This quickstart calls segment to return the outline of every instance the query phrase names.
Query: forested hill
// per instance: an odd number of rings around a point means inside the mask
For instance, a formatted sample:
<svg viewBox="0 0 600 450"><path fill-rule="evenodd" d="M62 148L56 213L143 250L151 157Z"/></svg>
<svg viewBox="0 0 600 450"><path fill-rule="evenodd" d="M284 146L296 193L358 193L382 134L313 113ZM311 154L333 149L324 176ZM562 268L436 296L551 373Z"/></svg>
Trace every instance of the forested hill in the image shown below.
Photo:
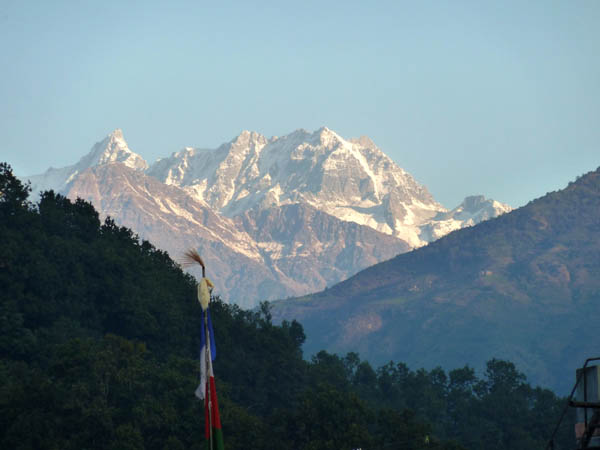
<svg viewBox="0 0 600 450"><path fill-rule="evenodd" d="M109 219L101 224L92 205L81 200L74 202L48 191L35 206L27 202L27 189L14 177L8 164L0 165L0 449L154 449L203 449L203 406L193 395L198 381L199 307L196 301L195 280L183 272L168 256ZM303 328L295 321L273 326L266 303L259 312L244 311L216 300L211 304L218 352L215 366L226 448L231 449L454 449L526 449L543 447L563 404L551 391L531 387L511 362L489 360L486 373L480 378L468 367L446 373L441 369L413 371L403 364L390 363L375 370L352 352L343 357L321 352L308 362L302 359ZM555 448L569 448L572 443L572 427L567 424Z"/></svg>
<svg viewBox="0 0 600 450"><path fill-rule="evenodd" d="M600 320L600 169L581 176L562 190L550 193L516 210L472 227L456 231L422 248L371 267L323 292L303 298L286 300L275 304L273 318L297 319L304 325L308 337L305 348L312 351L322 348L336 352L359 351L373 363L381 363L390 359L401 360L418 367L460 367L466 363L482 368L490 357L513 360L536 383L567 393L573 385L573 369L598 351L597 324Z"/></svg>

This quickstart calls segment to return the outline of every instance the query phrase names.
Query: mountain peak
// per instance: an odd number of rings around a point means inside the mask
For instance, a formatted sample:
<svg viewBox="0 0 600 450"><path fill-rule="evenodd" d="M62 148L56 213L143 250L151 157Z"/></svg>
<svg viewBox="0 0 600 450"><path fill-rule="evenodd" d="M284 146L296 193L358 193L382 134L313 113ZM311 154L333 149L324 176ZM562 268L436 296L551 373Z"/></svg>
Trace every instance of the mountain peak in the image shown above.
<svg viewBox="0 0 600 450"><path fill-rule="evenodd" d="M239 135L234 138L231 142L235 146L245 146L251 143L261 142L264 141L262 145L266 144L267 139L261 134L255 131L243 130Z"/></svg>
<svg viewBox="0 0 600 450"><path fill-rule="evenodd" d="M113 162L120 162L133 169L138 170L144 170L148 168L146 161L139 155L130 150L127 143L124 138L122 129L117 128L104 139L94 145L89 153L80 160L77 164L79 171L84 170L87 168Z"/></svg>
<svg viewBox="0 0 600 450"><path fill-rule="evenodd" d="M339 138L339 135L334 131L325 126L323 126L316 130L315 133L316 134L320 136L338 136Z"/></svg>
<svg viewBox="0 0 600 450"><path fill-rule="evenodd" d="M460 223L472 225L506 213L512 211L512 207L507 204L502 203L492 199L488 199L482 195L474 195L466 197L460 205L450 211L439 213L427 227L427 231L432 237L436 239L446 234L452 229L463 227L458 224Z"/></svg>
<svg viewBox="0 0 600 450"><path fill-rule="evenodd" d="M472 211L481 208L487 201L484 195L473 195L465 197L461 205L465 210Z"/></svg>
<svg viewBox="0 0 600 450"><path fill-rule="evenodd" d="M487 211L488 215L491 217L512 211L512 208L508 204L502 203L492 199L488 199L482 195L474 195L470 196L467 196L459 206L452 211L460 212L479 213L482 211Z"/></svg>
<svg viewBox="0 0 600 450"><path fill-rule="evenodd" d="M113 132L109 134L109 137L113 137L116 139L122 140L124 139L122 129L120 128L116 128Z"/></svg>
<svg viewBox="0 0 600 450"><path fill-rule="evenodd" d="M320 144L324 146L330 146L335 143L345 141L342 137L332 130L325 126L324 126L315 131L313 135Z"/></svg>

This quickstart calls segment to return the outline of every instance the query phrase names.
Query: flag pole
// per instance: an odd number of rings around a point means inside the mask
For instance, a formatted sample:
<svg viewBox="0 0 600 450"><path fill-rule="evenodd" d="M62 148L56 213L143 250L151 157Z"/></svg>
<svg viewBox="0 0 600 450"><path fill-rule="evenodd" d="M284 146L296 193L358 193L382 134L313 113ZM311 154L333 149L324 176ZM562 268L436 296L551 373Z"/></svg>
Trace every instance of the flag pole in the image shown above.
<svg viewBox="0 0 600 450"><path fill-rule="evenodd" d="M208 420L209 440L209 450L213 450L213 442L212 419L211 388L210 390L210 377L212 374L212 360L210 352L210 336L208 324L208 308L204 315L204 327L205 329L206 343L205 362L208 374L206 385L204 386L206 394L206 399L208 412L207 416L204 420ZM204 274L204 266L203 268L203 276Z"/></svg>
<svg viewBox="0 0 600 450"><path fill-rule="evenodd" d="M213 450L212 410L210 382L210 377L212 374L212 359L210 351L211 346L210 339L210 334L208 324L208 305L206 305L206 309L203 314L204 318L204 326L206 341L205 362L208 375L205 387L208 415L204 419L208 421L209 439L209 450ZM202 278L206 279L206 272L205 265L201 263L202 271Z"/></svg>
<svg viewBox="0 0 600 450"><path fill-rule="evenodd" d="M196 391L196 396L205 402L205 438L209 450L224 450L224 446L214 377L212 360L216 355L216 347L214 347L214 337L209 312L209 305L211 298L211 292L214 287L213 283L206 277L206 270L204 262L196 250L189 250L184 255L184 266L190 266L198 263L202 268L202 277L197 286L198 299L202 310L202 315L200 361L200 377L201 381Z"/></svg>

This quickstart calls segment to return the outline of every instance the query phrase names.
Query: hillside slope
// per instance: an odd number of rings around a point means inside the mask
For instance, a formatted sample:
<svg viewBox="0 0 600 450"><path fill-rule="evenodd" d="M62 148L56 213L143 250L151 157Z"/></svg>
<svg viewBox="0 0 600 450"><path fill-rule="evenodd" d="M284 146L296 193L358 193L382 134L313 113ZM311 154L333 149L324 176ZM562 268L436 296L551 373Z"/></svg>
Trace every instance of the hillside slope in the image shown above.
<svg viewBox="0 0 600 450"><path fill-rule="evenodd" d="M571 385L573 368L588 356L599 352L597 326L600 316L600 171L596 170L583 176L563 190L549 194L517 210L467 229L462 229L424 247L369 268L327 290L311 296L276 303L274 316L278 318L296 318L302 322L309 338L305 347L309 352L321 348L336 351L357 350L371 361L379 363L391 359L408 361L413 366L457 367L467 363L480 368L491 356L514 360L536 382L564 391Z"/></svg>

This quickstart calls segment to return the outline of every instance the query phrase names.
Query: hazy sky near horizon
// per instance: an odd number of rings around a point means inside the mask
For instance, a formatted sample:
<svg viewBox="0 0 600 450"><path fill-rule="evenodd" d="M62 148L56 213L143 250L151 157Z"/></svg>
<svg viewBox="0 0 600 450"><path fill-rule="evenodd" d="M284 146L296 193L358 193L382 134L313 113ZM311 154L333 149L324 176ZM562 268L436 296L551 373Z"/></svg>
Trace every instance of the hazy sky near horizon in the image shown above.
<svg viewBox="0 0 600 450"><path fill-rule="evenodd" d="M270 136L287 134L300 127L313 131L324 125L346 138L368 135L389 156L428 188L437 200L451 209L467 195L479 193L518 207L550 191L560 189L577 176L600 166L600 1L405 1L204 2L108 1L94 2L1 0L0 5L0 161L8 161L19 176L72 164L115 128L122 128L129 147L150 162L187 146L214 148L248 129Z"/></svg>

